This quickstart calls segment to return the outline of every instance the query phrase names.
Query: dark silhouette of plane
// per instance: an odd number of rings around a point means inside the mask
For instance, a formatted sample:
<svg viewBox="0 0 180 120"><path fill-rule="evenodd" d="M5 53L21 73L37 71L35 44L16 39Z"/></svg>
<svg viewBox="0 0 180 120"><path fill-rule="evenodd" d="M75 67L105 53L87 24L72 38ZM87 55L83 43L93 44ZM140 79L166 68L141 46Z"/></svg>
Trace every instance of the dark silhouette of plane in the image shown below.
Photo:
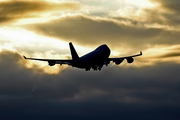
<svg viewBox="0 0 180 120"><path fill-rule="evenodd" d="M22 56L26 59L35 60L43 61L47 61L48 62L50 66L54 66L56 64L61 64L59 65L65 64L69 65L73 67L81 68L87 70L85 71L90 71L90 69L97 70L101 70L104 64L105 65L107 66L111 61L116 62L114 63L118 65L123 62L124 59L126 59L128 63L132 63L134 61L133 57L140 56L142 55L142 52L140 50L140 54L125 57L115 58L109 58L110 54L110 50L108 46L105 44L102 45L97 48L93 51L81 57L79 57L72 43L70 42L69 44L72 58L71 60L53 59L43 59L31 58L27 58L24 56Z"/></svg>

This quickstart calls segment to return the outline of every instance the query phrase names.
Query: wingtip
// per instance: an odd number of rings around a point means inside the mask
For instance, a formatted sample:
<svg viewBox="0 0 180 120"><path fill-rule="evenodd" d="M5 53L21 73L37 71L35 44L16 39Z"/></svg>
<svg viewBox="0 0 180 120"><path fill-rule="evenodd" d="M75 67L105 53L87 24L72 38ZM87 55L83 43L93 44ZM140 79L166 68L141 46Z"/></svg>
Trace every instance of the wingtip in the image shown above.
<svg viewBox="0 0 180 120"><path fill-rule="evenodd" d="M24 59L26 59L25 55L24 57L23 55Z"/></svg>
<svg viewBox="0 0 180 120"><path fill-rule="evenodd" d="M140 55L142 55L142 51L140 51Z"/></svg>

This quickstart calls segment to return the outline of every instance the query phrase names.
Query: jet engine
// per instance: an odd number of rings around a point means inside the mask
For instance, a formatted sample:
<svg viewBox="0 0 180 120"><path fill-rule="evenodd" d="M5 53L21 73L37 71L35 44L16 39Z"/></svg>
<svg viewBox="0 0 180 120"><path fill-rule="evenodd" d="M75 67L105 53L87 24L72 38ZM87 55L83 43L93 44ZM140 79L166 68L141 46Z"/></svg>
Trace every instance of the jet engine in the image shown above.
<svg viewBox="0 0 180 120"><path fill-rule="evenodd" d="M54 61L49 61L48 60L49 66L53 66L57 63Z"/></svg>
<svg viewBox="0 0 180 120"><path fill-rule="evenodd" d="M127 62L129 63L133 63L134 59L132 57L128 57L127 59L126 57Z"/></svg>
<svg viewBox="0 0 180 120"><path fill-rule="evenodd" d="M124 59L116 59L118 60L113 60L113 63L114 61L116 65L118 65L123 62Z"/></svg>

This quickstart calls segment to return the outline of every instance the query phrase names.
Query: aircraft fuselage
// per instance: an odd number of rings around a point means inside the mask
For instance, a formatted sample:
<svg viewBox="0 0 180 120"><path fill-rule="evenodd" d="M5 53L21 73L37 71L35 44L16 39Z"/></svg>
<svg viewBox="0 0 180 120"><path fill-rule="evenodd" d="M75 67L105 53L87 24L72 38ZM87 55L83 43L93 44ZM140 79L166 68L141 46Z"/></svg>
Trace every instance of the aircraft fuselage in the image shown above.
<svg viewBox="0 0 180 120"><path fill-rule="evenodd" d="M110 54L110 50L108 46L104 44L104 45L99 46L98 48L91 52L79 58L78 60L74 61L73 66L76 67L81 68L85 68L86 70L86 68L90 69L92 65L94 67L98 66L96 65L101 66L101 63L103 67L104 62L109 58Z"/></svg>

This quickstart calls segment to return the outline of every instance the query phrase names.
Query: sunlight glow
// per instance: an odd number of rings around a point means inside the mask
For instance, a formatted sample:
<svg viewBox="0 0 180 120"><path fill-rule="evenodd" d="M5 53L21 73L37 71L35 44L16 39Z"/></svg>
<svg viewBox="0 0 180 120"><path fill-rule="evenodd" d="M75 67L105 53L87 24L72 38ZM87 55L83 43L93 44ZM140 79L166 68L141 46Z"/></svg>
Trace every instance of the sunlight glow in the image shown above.
<svg viewBox="0 0 180 120"><path fill-rule="evenodd" d="M71 57L68 42L64 42L64 41L53 38L42 36L24 29L15 27L3 27L1 28L0 29L0 37L1 35L0 43L1 41L0 48L0 52L3 50L7 50L15 52L17 52L21 55L23 56L24 55L27 57L46 58L53 59L71 59ZM22 61L18 63L21 64L29 69L34 69L36 73L39 70L45 73L50 74L58 74L62 71L66 69L68 67L67 65L59 66L58 64L54 66L49 66L47 62L36 61L24 60L22 56ZM94 50L94 48L82 47L84 46L74 44L74 46L80 56L90 52L90 50ZM63 51L66 53L59 53L57 52L59 51ZM59 50L57 51L54 50Z"/></svg>
<svg viewBox="0 0 180 120"><path fill-rule="evenodd" d="M5 50L13 51L14 52L18 52L21 56L25 55L41 58L45 58L43 57L50 58L59 58L63 59L64 58L68 59L69 58L68 55L60 54L58 54L52 50L51 49L56 48L56 49L65 50L67 49L68 43L63 41L52 38L47 37L39 35L36 34L36 33L25 30L21 28L15 28L4 27L0 28L0 34L1 38L0 40L1 44L0 47L0 51ZM67 68L67 66L62 66L56 65L52 67L48 66L48 63L46 62L34 61L24 60L22 56L21 62L20 60L19 64L21 64L29 69L35 69L35 72L39 73L41 71L48 74L59 74L59 73ZM33 50L29 51L26 50L28 48ZM40 50L43 48L45 53L43 53L43 50ZM51 46L53 46L51 48L47 48ZM45 49L50 49L50 50L51 51L47 50ZM38 49L39 47L39 51L37 51ZM34 49L36 48L37 50Z"/></svg>
<svg viewBox="0 0 180 120"><path fill-rule="evenodd" d="M115 11L112 11L109 13L111 17L112 16L116 17L119 16L132 19L141 19L145 17L143 16L147 13L143 10L148 9L152 9L158 5L154 3L153 3L148 0L132 0L134 1L130 0L118 0L119 3L118 3L120 7L119 8L119 9Z"/></svg>
<svg viewBox="0 0 180 120"><path fill-rule="evenodd" d="M125 2L128 4L137 6L143 8L151 8L155 6L156 5L152 3L148 0L126 0Z"/></svg>
<svg viewBox="0 0 180 120"><path fill-rule="evenodd" d="M37 33L31 32L30 31L20 28L15 28L3 27L1 28L0 29L0 36L4 38L8 44L12 44L15 48L16 47L18 46L23 48L24 47L30 46L30 47L34 46L38 47L39 46L43 46L43 45L48 47L51 43L54 47L62 48L60 49L66 49L66 47L67 43L63 41L52 38L39 35L35 34Z"/></svg>
<svg viewBox="0 0 180 120"><path fill-rule="evenodd" d="M147 66L151 66L157 64L161 62L171 62L180 63L179 58L180 60L180 56L177 56L179 55L172 57L174 56L166 57L162 57L162 56L170 54L173 54L179 51L176 50L179 50L180 46L180 45L170 45L172 46L164 45L156 45L154 46L150 46L145 50L143 50L143 56L140 57L142 58L136 58L139 60L135 62L137 63L135 64L139 64L139 67Z"/></svg>
<svg viewBox="0 0 180 120"><path fill-rule="evenodd" d="M69 66L65 65L61 66L59 65L49 66L47 62L35 61L27 61L25 62L24 58L23 60L18 63L24 66L29 69L34 69L35 74L36 73L40 73L42 72L48 74L59 74L63 71Z"/></svg>

